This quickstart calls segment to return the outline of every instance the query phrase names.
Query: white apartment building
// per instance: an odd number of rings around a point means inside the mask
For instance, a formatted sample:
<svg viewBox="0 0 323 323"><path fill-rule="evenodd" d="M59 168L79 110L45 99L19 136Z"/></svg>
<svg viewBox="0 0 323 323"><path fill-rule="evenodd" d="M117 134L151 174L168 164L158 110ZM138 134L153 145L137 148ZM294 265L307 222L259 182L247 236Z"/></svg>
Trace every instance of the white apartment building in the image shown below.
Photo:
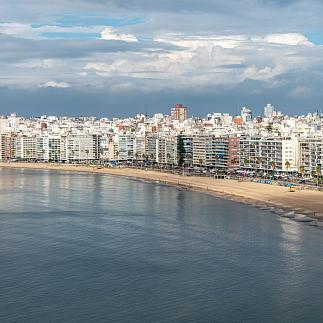
<svg viewBox="0 0 323 323"><path fill-rule="evenodd" d="M157 157L156 159L157 163L162 164L175 165L178 163L177 150L177 138L175 137L161 137L157 139Z"/></svg>
<svg viewBox="0 0 323 323"><path fill-rule="evenodd" d="M78 134L69 134L66 139L67 153L67 159L69 162L92 161L99 159L99 145L100 139L98 135L83 134L82 133Z"/></svg>
<svg viewBox="0 0 323 323"><path fill-rule="evenodd" d="M15 148L14 157L20 160L36 160L37 158L37 140L35 135L18 135L15 139L15 145L14 150Z"/></svg>
<svg viewBox="0 0 323 323"><path fill-rule="evenodd" d="M134 156L136 160L140 160L142 161L146 159L146 136L144 135L136 135L134 142Z"/></svg>
<svg viewBox="0 0 323 323"><path fill-rule="evenodd" d="M303 168L306 174L311 174L316 172L316 168L319 164L319 166L323 166L323 139L317 138L301 138L299 144L299 167Z"/></svg>
<svg viewBox="0 0 323 323"><path fill-rule="evenodd" d="M119 156L119 161L129 161L134 159L134 146L135 136L132 134L123 134L117 136L118 146L119 151L118 158Z"/></svg>
<svg viewBox="0 0 323 323"><path fill-rule="evenodd" d="M298 142L297 138L289 138L273 137L269 138L253 137L240 137L240 167L245 169L271 171L272 170L285 172L290 171L297 171L299 166L299 155Z"/></svg>

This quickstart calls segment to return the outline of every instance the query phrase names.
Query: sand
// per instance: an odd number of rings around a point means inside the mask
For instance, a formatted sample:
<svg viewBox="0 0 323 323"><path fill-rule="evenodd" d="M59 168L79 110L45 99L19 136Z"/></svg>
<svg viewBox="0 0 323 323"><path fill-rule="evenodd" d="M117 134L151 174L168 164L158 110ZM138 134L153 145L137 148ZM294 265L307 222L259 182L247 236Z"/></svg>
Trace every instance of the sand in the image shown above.
<svg viewBox="0 0 323 323"><path fill-rule="evenodd" d="M262 207L273 207L288 211L293 211L298 214L303 214L323 221L323 192L308 190L298 190L295 192L289 192L288 188L274 185L262 184L253 182L224 179L217 179L194 176L177 175L155 171L130 168L101 168L97 166L70 165L62 164L40 163L28 163L16 162L9 163L0 163L0 167L40 169L67 171L89 172L116 175L152 181L179 186L188 189L203 191L213 195L232 199Z"/></svg>

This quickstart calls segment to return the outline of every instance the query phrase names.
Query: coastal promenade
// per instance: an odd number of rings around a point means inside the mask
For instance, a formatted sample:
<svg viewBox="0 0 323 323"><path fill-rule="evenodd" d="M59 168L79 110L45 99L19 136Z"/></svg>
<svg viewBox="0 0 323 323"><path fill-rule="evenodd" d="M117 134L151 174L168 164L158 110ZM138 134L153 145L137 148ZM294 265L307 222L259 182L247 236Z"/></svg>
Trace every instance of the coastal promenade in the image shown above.
<svg viewBox="0 0 323 323"><path fill-rule="evenodd" d="M294 192L289 192L288 188L280 186L263 184L254 182L242 181L227 179L218 179L195 176L187 176L165 173L157 171L129 168L103 168L95 166L43 163L0 163L0 167L13 168L43 169L48 170L68 171L89 172L103 174L107 174L158 182L164 184L175 185L187 189L202 191L213 195L236 200L243 202L265 207L270 206L297 213L307 215L312 218L316 218L323 221L323 192L308 190L297 190Z"/></svg>

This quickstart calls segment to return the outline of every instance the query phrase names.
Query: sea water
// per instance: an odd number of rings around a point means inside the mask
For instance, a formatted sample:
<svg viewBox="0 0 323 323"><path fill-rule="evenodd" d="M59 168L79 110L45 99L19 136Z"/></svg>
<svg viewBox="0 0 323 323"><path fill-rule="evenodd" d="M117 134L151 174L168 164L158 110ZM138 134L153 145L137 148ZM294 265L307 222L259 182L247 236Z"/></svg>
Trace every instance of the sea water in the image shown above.
<svg viewBox="0 0 323 323"><path fill-rule="evenodd" d="M0 169L0 322L321 322L323 317L323 231L251 206L173 187L108 175L23 169Z"/></svg>

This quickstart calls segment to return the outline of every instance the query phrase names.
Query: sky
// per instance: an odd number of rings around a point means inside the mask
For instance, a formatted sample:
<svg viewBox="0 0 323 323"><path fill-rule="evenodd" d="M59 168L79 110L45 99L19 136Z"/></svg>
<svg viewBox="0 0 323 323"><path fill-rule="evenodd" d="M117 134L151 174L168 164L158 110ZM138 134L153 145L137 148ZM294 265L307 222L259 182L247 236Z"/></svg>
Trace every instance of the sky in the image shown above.
<svg viewBox="0 0 323 323"><path fill-rule="evenodd" d="M144 113L168 112L175 103L182 103L189 108L189 115L202 116L211 112L226 112L238 114L242 106L250 106L256 114L261 114L264 106L268 103L287 114L303 114L323 110L323 1L319 0L164 0L160 1L146 0L57 0L53 1L35 0L0 0L0 114L15 113L26 116L51 115L85 115L119 117Z"/></svg>

